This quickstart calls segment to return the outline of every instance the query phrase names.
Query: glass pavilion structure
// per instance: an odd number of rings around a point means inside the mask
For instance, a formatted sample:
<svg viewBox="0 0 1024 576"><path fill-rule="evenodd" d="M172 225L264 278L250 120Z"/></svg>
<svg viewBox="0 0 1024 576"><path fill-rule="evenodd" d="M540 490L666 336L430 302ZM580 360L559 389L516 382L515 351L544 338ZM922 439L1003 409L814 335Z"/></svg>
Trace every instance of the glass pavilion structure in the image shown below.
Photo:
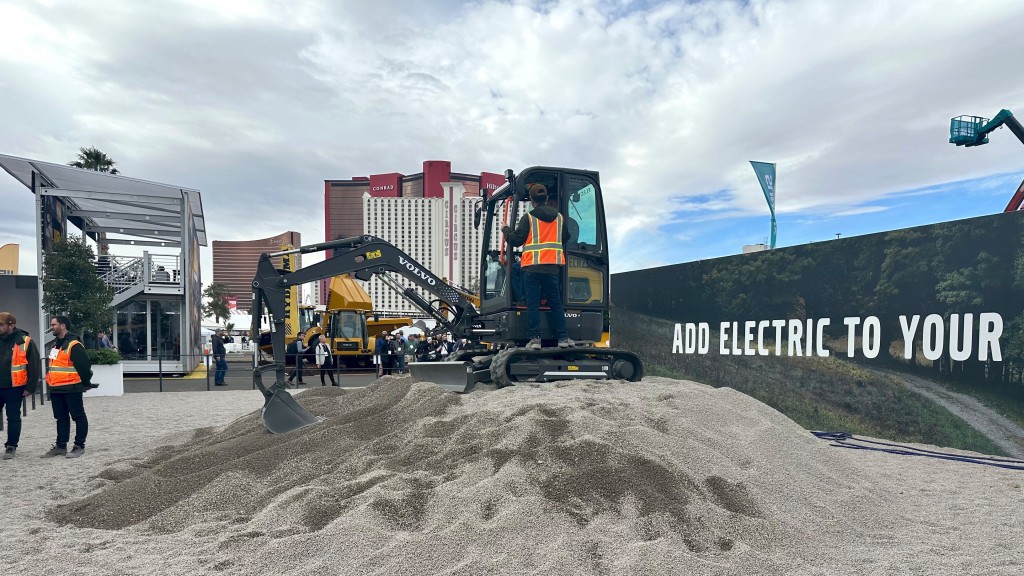
<svg viewBox="0 0 1024 576"><path fill-rule="evenodd" d="M125 373L191 372L202 359L200 247L208 245L200 192L196 190L0 154L0 166L35 194L37 261L41 264L53 242L65 236L70 224L108 250L97 258L96 271L115 292L110 335L122 356ZM49 320L42 308L42 290L40 273L38 330L32 330L30 321L20 323L31 331L50 339Z"/></svg>

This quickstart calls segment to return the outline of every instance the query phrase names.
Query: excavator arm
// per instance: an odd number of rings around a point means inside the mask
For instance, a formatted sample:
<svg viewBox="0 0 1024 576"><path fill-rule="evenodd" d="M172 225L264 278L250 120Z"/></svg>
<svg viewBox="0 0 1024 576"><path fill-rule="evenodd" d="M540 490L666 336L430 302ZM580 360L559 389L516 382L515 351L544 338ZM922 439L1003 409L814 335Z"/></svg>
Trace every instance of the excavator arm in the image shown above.
<svg viewBox="0 0 1024 576"><path fill-rule="evenodd" d="M296 403L286 390L285 367L285 319L290 287L349 273L364 281L378 274L389 287L398 291L438 322L438 326L460 337L470 337L472 333L471 323L478 315L477 309L461 292L433 274L406 253L387 241L367 235L301 247L291 250L261 255L253 282L253 311L254 325L267 312L271 318L272 364L255 367L254 384L264 394L265 402L262 414L264 424L270 432L283 433L320 421ZM271 261L273 257L297 253L307 254L329 249L334 251L330 258L305 268L290 272L276 269ZM435 306L412 288L403 288L388 272L400 274L431 294L444 309ZM262 374L275 371L275 383L269 388L262 383Z"/></svg>

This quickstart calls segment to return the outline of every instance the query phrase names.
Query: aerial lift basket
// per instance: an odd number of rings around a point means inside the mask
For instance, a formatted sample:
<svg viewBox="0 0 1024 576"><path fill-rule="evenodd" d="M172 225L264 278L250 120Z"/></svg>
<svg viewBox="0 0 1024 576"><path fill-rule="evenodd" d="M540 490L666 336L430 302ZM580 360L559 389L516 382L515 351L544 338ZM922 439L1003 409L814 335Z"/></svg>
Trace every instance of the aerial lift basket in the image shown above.
<svg viewBox="0 0 1024 576"><path fill-rule="evenodd" d="M949 142L957 145L972 146L987 143L989 140L987 136L979 139L979 129L990 121L989 119L975 116L963 115L951 119L950 130L950 137Z"/></svg>

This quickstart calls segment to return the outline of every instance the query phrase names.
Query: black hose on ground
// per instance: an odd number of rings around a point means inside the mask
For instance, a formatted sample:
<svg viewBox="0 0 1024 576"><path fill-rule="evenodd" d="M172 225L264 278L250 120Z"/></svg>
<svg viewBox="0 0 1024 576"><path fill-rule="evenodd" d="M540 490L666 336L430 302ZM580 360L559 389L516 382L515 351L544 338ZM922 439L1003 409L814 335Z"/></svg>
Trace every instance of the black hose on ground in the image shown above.
<svg viewBox="0 0 1024 576"><path fill-rule="evenodd" d="M970 456L929 450L898 444L858 438L847 432L836 432L810 431L818 438L832 442L831 446L843 448L879 451L893 454L911 456L922 456L998 467L1017 470L1024 470L1024 461L1004 458L983 456Z"/></svg>

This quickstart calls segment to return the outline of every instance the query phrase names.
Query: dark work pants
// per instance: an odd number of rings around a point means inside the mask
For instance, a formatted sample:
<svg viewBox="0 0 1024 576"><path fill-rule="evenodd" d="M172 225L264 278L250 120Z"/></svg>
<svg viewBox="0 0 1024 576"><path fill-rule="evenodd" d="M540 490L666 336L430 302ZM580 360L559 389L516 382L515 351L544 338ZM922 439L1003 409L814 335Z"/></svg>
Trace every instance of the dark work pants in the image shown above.
<svg viewBox="0 0 1024 576"><path fill-rule="evenodd" d="M66 447L70 436L70 421L75 420L76 429L74 444L84 447L88 431L88 422L84 408L82 392L72 393L51 393L50 396L53 413L57 423L57 434L56 445L62 448Z"/></svg>
<svg viewBox="0 0 1024 576"><path fill-rule="evenodd" d="M547 299L547 303L550 309L550 320L559 340L567 339L568 335L563 306L561 301L560 278L558 274L532 273L527 270L523 275L527 300L527 314L528 334L530 338L542 338L541 328L540 305L542 297Z"/></svg>
<svg viewBox="0 0 1024 576"><path fill-rule="evenodd" d="M0 406L4 406L6 410L7 420L7 441L4 446L14 447L18 447L22 425L21 414L21 408L23 401L23 392L25 387L18 387L0 388Z"/></svg>
<svg viewBox="0 0 1024 576"><path fill-rule="evenodd" d="M218 356L214 356L215 360L215 373L214 380L215 384L221 384L225 383L225 377L229 368L225 355L220 355Z"/></svg>
<svg viewBox="0 0 1024 576"><path fill-rule="evenodd" d="M324 386L326 385L325 380L325 375L330 379L332 386L338 386L334 374L334 369L333 364L325 364L319 367L321 385Z"/></svg>
<svg viewBox="0 0 1024 576"><path fill-rule="evenodd" d="M288 375L287 380L290 383L297 376L299 385L303 383L303 377L304 359L300 354L293 356L295 364L292 373Z"/></svg>

